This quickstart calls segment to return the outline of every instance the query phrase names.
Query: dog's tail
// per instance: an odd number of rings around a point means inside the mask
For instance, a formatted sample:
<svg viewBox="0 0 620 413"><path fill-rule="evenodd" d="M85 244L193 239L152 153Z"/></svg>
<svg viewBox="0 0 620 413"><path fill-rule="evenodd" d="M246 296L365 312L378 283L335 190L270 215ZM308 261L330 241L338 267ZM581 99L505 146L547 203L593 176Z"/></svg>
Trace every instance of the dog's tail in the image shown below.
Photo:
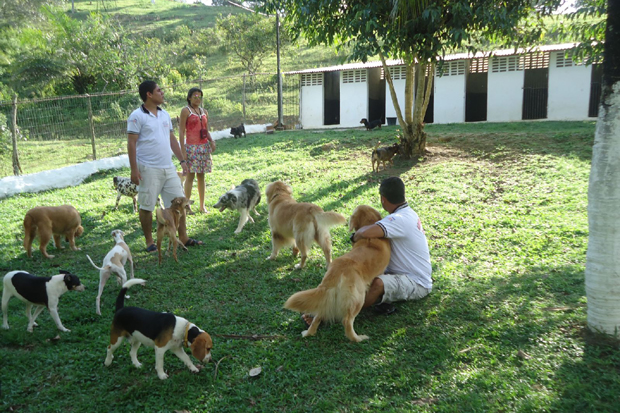
<svg viewBox="0 0 620 413"><path fill-rule="evenodd" d="M373 150L373 154L374 153L381 143L381 141L378 141L378 142L375 146Z"/></svg>
<svg viewBox="0 0 620 413"><path fill-rule="evenodd" d="M347 221L345 217L341 214L334 212L328 211L326 212L322 212L315 215L315 218L317 222L319 229L327 229L334 226L340 225L344 225Z"/></svg>
<svg viewBox="0 0 620 413"><path fill-rule="evenodd" d="M130 280L123 284L122 288L119 293L117 297L116 304L116 310L117 312L124 307L124 301L127 290L134 285L139 284L143 285L147 282L145 281L147 280L136 278Z"/></svg>
<svg viewBox="0 0 620 413"><path fill-rule="evenodd" d="M33 241L36 236L37 227L33 219L30 214L26 214L23 224L25 232L24 240L23 245L30 257L30 249Z"/></svg>
<svg viewBox="0 0 620 413"><path fill-rule="evenodd" d="M92 265L92 266L96 268L96 269L101 271L104 268L101 268L96 265L95 264L89 256L87 253L86 255L88 259Z"/></svg>
<svg viewBox="0 0 620 413"><path fill-rule="evenodd" d="M353 288L347 287L342 284L334 287L328 288L321 286L316 288L298 292L292 295L284 304L284 308L302 313L320 317L322 321L331 322L339 321L343 319L351 309L356 307L356 302L361 298L363 303L363 298L365 294L365 286L356 284Z"/></svg>
<svg viewBox="0 0 620 413"><path fill-rule="evenodd" d="M163 215L163 213L161 209L157 209L156 212L156 219L157 223L165 226L166 225L166 221Z"/></svg>
<svg viewBox="0 0 620 413"><path fill-rule="evenodd" d="M333 295L329 293L333 291L319 286L319 287L295 293L285 301L284 308L306 314L310 314L314 316L320 316L323 321L334 321L336 318L333 309L330 312L330 307L334 308ZM329 305L329 301L332 301L331 306Z"/></svg>

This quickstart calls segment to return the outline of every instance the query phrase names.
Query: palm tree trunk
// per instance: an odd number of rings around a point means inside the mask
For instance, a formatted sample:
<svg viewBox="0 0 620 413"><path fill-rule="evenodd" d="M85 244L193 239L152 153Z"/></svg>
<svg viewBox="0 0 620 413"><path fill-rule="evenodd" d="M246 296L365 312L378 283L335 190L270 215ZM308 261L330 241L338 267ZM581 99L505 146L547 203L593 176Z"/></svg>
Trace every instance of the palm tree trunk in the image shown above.
<svg viewBox="0 0 620 413"><path fill-rule="evenodd" d="M620 2L610 1L608 5L608 11L603 71L602 95L595 135L588 195L589 242L586 260L585 282L588 307L588 327L595 331L620 337Z"/></svg>

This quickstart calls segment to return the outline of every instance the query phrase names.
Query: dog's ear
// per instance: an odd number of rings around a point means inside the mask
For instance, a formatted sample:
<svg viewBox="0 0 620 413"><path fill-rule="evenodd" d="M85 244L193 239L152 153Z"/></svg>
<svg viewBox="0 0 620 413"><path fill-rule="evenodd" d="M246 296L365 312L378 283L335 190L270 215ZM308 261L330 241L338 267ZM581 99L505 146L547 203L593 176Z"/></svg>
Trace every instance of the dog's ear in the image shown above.
<svg viewBox="0 0 620 413"><path fill-rule="evenodd" d="M231 202L235 203L237 202L237 198L236 195L232 194L230 194L230 198L229 198Z"/></svg>
<svg viewBox="0 0 620 413"><path fill-rule="evenodd" d="M61 270L63 269L59 270L59 273L62 274L70 274L70 272L65 270Z"/></svg>
<svg viewBox="0 0 620 413"><path fill-rule="evenodd" d="M356 231L358 227L358 223L359 207L357 207L352 214L349 220L349 232Z"/></svg>
<svg viewBox="0 0 620 413"><path fill-rule="evenodd" d="M193 205L194 204L194 200L189 199L187 204L189 205Z"/></svg>

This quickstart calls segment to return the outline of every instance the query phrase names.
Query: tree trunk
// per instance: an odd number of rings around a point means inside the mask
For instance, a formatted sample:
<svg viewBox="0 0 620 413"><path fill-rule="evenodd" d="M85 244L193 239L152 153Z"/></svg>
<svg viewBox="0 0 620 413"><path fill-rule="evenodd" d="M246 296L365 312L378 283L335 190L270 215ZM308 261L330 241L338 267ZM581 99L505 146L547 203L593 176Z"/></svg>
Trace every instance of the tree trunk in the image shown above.
<svg viewBox="0 0 620 413"><path fill-rule="evenodd" d="M384 70L386 80L388 84L391 96L399 123L402 130L401 145L402 147L401 156L406 159L411 159L423 156L426 150L426 135L423 120L429 103L434 65L431 64L431 74L426 82L422 81L415 85L414 69L417 73L417 79L425 79L425 74L428 63L407 63L405 86L405 110L404 117L401 110L388 66L382 53L380 51L380 56ZM414 86L417 90L414 94Z"/></svg>
<svg viewBox="0 0 620 413"><path fill-rule="evenodd" d="M610 1L608 5L607 25L603 69L602 95L594 142L588 193L589 241L586 262L585 280L588 309L588 327L592 330L620 337L620 154L620 2Z"/></svg>

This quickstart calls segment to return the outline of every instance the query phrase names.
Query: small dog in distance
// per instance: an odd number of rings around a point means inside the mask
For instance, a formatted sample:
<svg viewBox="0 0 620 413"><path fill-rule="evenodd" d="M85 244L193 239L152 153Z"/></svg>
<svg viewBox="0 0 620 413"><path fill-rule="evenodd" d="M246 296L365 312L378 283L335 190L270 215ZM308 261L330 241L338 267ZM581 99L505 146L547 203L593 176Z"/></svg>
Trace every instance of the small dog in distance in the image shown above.
<svg viewBox="0 0 620 413"><path fill-rule="evenodd" d="M382 142L378 142L373 151L371 156L372 168L373 172L379 172L379 164L382 163L385 171L386 169L386 162L389 162L393 167L393 157L400 152L400 146L398 143L385 147L378 148L381 143ZM376 164L376 171L375 168L375 162Z"/></svg>
<svg viewBox="0 0 620 413"><path fill-rule="evenodd" d="M232 127L230 131L230 134L234 136L234 138L242 137L241 136L243 133L243 137L246 137L246 133L245 128L243 123L236 127Z"/></svg>
<svg viewBox="0 0 620 413"><path fill-rule="evenodd" d="M360 124L364 124L366 128L367 131L371 130L377 127L378 128L380 129L382 123L380 119L369 122L368 121L366 118L362 118L364 119L361 119Z"/></svg>

